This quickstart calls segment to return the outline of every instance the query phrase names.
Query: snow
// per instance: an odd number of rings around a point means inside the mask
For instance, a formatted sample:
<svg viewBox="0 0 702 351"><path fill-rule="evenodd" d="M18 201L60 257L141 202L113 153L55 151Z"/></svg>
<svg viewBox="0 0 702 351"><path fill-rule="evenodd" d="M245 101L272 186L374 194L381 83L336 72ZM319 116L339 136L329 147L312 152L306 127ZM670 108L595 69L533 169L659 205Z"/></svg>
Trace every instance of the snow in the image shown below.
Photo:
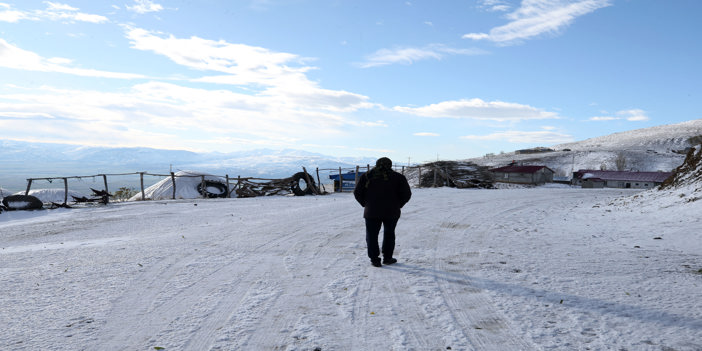
<svg viewBox="0 0 702 351"><path fill-rule="evenodd" d="M204 176L206 181L213 181L226 184L226 178L217 176L202 172L192 171L179 171L174 174L176 191L176 199L190 199L201 198L203 195L198 191L198 187L202 182L202 176ZM173 199L173 181L170 176L143 190L145 199L158 200ZM137 201L142 199L142 194L139 192L128 201ZM219 189L212 189L206 187L207 190L215 194L219 193Z"/></svg>
<svg viewBox="0 0 702 351"><path fill-rule="evenodd" d="M497 154L489 154L482 157L466 160L483 166L494 167L504 166L512 162L527 165L546 165L555 172L557 176L570 178L573 172L582 169L624 170L628 171L651 172L663 171L668 172L680 165L685 157L685 149L698 145L702 138L702 119L698 119L680 123L627 131L570 143L551 146L554 151L534 154L519 154L512 152ZM618 169L617 161L620 157L625 160L624 169Z"/></svg>
<svg viewBox="0 0 702 351"><path fill-rule="evenodd" d="M63 203L65 199L65 193L66 193L64 188L55 188L51 189L38 189L30 190L29 195L37 197L40 200L45 203ZM72 202L74 197L80 198L85 196L84 194L76 191L68 190L68 202ZM14 193L17 195L24 195L25 191Z"/></svg>
<svg viewBox="0 0 702 351"><path fill-rule="evenodd" d="M395 265L372 268L366 255L362 211L350 193L299 197L278 196L241 199L189 199L128 202L54 210L2 212L0 218L0 349L7 350L200 350L598 350L702 350L702 304L698 303L702 279L701 201L688 201L695 189L683 187L661 192L624 189L587 189L553 186L494 190L415 189L399 223Z"/></svg>

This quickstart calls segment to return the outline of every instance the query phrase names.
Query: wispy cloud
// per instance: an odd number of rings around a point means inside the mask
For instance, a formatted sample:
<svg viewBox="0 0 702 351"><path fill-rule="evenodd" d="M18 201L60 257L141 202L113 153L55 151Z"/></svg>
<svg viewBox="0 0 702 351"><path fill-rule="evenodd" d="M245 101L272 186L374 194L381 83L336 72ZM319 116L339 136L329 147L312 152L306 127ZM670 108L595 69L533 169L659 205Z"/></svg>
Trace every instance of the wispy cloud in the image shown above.
<svg viewBox="0 0 702 351"><path fill-rule="evenodd" d="M92 69L87 69L72 67L72 60L65 58L54 57L52 58L45 58L33 52L25 50L13 45L0 38L0 67L29 71L48 72L52 72L68 74L79 76L124 79L128 79L145 78L145 76L137 74L104 71Z"/></svg>
<svg viewBox="0 0 702 351"><path fill-rule="evenodd" d="M507 131L494 133L486 135L469 135L460 137L463 139L485 141L504 141L512 143L529 143L552 144L571 142L575 139L570 135L547 130L543 131Z"/></svg>
<svg viewBox="0 0 702 351"><path fill-rule="evenodd" d="M505 17L511 21L505 25L493 28L487 33L467 33L462 38L476 40L488 40L503 45L508 45L546 34L557 34L574 22L576 18L611 5L612 0L523 0L519 8ZM488 3L498 3L493 0Z"/></svg>
<svg viewBox="0 0 702 351"><path fill-rule="evenodd" d="M348 111L371 107L365 96L344 91L323 89L315 82L308 79L305 73L316 68L305 65L306 59L293 54L272 51L264 48L221 41L216 41L193 37L183 39L161 33L152 32L136 28L127 28L127 37L131 40L132 48L155 53L167 57L175 63L194 70L213 73L194 80L200 82L245 86L252 91L256 91L261 96L274 97L295 107L317 108L335 111Z"/></svg>
<svg viewBox="0 0 702 351"><path fill-rule="evenodd" d="M647 121L650 119L645 111L640 109L630 109L616 112L616 116L600 116L592 117L588 120L595 121L602 121L621 120L625 120L634 122L641 121Z"/></svg>
<svg viewBox="0 0 702 351"><path fill-rule="evenodd" d="M148 0L134 0L134 6L126 5L127 10L141 14L152 12L158 12L164 10L163 6L152 1Z"/></svg>
<svg viewBox="0 0 702 351"><path fill-rule="evenodd" d="M511 6L507 1L503 0L480 0L478 3L480 8L484 9L487 11L495 12L498 11L508 11L511 7Z"/></svg>
<svg viewBox="0 0 702 351"><path fill-rule="evenodd" d="M440 60L449 55L463 55L470 56L487 54L488 52L482 49L473 48L465 49L452 48L441 44L434 44L428 46L419 48L415 47L401 47L390 49L381 49L366 57L365 61L359 64L360 67L365 68L396 64L412 64L418 61L433 59L434 60Z"/></svg>
<svg viewBox="0 0 702 351"><path fill-rule="evenodd" d="M440 136L440 134L431 132L419 132L413 134L414 136L427 137L436 137Z"/></svg>
<svg viewBox="0 0 702 351"><path fill-rule="evenodd" d="M9 4L0 3L0 21L14 23L24 20L38 21L47 20L57 21L78 22L100 23L109 22L109 19L105 16L80 12L80 9L69 5L55 2L45 1L46 9L42 10L23 11L15 9Z"/></svg>
<svg viewBox="0 0 702 351"><path fill-rule="evenodd" d="M460 118L482 120L507 121L532 120L541 119L554 119L559 117L556 113L547 111L527 105L522 104L498 101L487 102L477 98L473 99L463 100L447 101L421 107L403 107L399 106L392 108L396 111L424 117L437 118Z"/></svg>

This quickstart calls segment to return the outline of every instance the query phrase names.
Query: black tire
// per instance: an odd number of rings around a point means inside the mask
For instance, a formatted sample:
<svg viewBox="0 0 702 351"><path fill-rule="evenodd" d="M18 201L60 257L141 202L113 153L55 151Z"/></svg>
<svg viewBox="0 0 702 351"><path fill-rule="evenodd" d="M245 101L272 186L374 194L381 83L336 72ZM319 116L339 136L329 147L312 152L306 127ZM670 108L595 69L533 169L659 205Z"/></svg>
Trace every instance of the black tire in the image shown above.
<svg viewBox="0 0 702 351"><path fill-rule="evenodd" d="M307 177L305 172L298 172L292 176L292 183L291 190L295 196L301 196L314 194L314 189L315 185L313 177L307 173ZM308 177L310 182L311 183L306 182Z"/></svg>
<svg viewBox="0 0 702 351"><path fill-rule="evenodd" d="M41 200L34 196L30 195L12 195L3 198L2 202L7 210L34 210L43 208L43 204Z"/></svg>
<svg viewBox="0 0 702 351"><path fill-rule="evenodd" d="M203 186L203 182L201 182L197 185L197 189L200 194L205 196L209 198L222 198L227 197L227 188L225 184L217 181L204 180L204 189ZM212 191L213 188L216 189L216 193Z"/></svg>

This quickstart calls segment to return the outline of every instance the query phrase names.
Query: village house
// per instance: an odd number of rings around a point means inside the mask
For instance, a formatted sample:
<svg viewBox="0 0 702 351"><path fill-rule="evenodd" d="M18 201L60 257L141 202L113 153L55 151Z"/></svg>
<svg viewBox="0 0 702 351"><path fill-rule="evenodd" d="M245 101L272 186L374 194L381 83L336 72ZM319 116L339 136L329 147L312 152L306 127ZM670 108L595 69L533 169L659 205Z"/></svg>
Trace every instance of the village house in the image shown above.
<svg viewBox="0 0 702 351"><path fill-rule="evenodd" d="M673 174L670 172L643 172L621 171L591 170L579 170L573 173L572 184L580 186L584 188L601 188L605 187L614 188L623 188L646 189L657 187Z"/></svg>
<svg viewBox="0 0 702 351"><path fill-rule="evenodd" d="M493 173L495 182L538 185L553 182L554 171L545 166L531 165L523 165L509 164L511 165L488 170Z"/></svg>

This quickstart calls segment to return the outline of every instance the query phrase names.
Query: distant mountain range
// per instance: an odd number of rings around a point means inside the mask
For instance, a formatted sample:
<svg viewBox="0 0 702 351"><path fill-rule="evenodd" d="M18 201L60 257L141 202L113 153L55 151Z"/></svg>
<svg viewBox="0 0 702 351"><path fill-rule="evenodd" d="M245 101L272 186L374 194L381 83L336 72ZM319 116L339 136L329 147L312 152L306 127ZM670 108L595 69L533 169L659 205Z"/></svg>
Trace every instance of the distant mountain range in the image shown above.
<svg viewBox="0 0 702 351"><path fill-rule="evenodd" d="M26 188L26 178L79 176L101 174L144 172L166 174L171 171L188 170L221 175L268 178L281 178L288 177L306 167L311 173L317 168L324 169L351 168L357 165L374 164L375 158L366 157L352 158L341 158L298 150L278 150L262 149L229 153L198 153L180 150L166 150L147 148L110 148L0 140L0 187L12 191L18 191ZM554 170L558 176L567 177L579 169L603 169L616 170L617 158L626 158L626 170L643 171L670 171L683 163L685 149L702 144L702 119L681 123L634 130L589 139L582 141L552 146L538 152L518 151L492 155L466 160L485 166L502 166L514 161L519 163L545 165ZM86 188L91 185L99 187L102 180L83 179ZM130 177L124 186L134 186L139 177ZM160 180L153 177L146 181L152 184Z"/></svg>
<svg viewBox="0 0 702 351"><path fill-rule="evenodd" d="M268 178L284 178L302 170L303 165L311 174L316 168L325 169L350 168L359 165L374 164L375 158L363 157L355 158L330 156L293 149L279 150L262 149L229 153L201 153L179 150L167 150L147 148L116 148L80 146L64 144L40 143L0 140L0 187L13 191L18 191L26 188L27 178L84 176L88 175L145 172L167 175L170 171L191 170L219 175ZM124 186L133 186L137 178L131 177ZM150 184L161 179L149 179ZM94 180L85 180L86 184Z"/></svg>

